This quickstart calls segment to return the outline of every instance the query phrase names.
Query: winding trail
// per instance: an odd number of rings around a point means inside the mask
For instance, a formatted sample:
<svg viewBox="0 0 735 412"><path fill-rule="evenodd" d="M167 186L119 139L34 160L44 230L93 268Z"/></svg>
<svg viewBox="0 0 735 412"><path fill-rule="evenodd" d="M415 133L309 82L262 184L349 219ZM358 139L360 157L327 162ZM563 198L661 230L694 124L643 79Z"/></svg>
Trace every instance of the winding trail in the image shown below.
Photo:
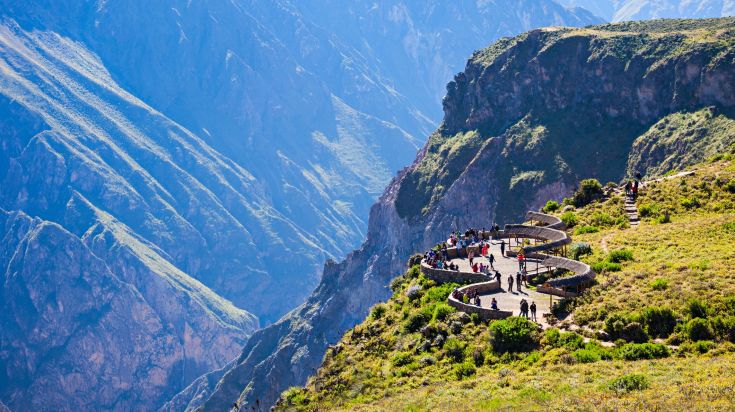
<svg viewBox="0 0 735 412"><path fill-rule="evenodd" d="M537 322L546 327L546 314L550 313L554 297L568 297L577 296L583 287L589 285L596 275L585 263L559 256L572 241L564 230L564 225L557 217L536 212L528 212L527 220L536 221L537 225L508 225L492 237L490 232L481 233L482 238L490 241L490 252L495 258L494 268L501 273L500 283L494 277L472 272L467 258L457 257L456 247L448 250L451 261L459 266L459 272L432 268L424 260L420 264L425 275L438 283L455 282L462 283L471 283L458 289L464 293L477 291L480 298L480 307L470 303L465 303L449 295L448 303L460 311L477 314L484 319L501 319L520 313L520 301L524 299L537 304ZM535 289L523 287L518 291L515 280L519 267L516 256L522 245L527 259L526 264L529 274L533 276L545 273L557 268L565 269L573 273L567 276L551 279ZM471 246L462 250L462 256L467 256L468 252L473 251L479 256L478 246ZM514 281L513 292L507 288L509 275L513 275ZM499 310L490 310L490 303L494 297L498 303ZM500 254L500 242L506 243L506 257ZM489 264L488 258L478 257L476 261Z"/></svg>

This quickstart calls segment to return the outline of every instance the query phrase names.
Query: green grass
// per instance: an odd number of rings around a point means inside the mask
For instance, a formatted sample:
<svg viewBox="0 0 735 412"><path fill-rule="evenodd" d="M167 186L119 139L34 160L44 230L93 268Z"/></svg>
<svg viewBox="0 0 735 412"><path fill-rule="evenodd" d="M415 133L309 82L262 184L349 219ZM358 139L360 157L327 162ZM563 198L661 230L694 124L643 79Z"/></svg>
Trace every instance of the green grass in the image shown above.
<svg viewBox="0 0 735 412"><path fill-rule="evenodd" d="M551 405L568 404L573 409L594 409L602 405L609 409L675 409L684 402L695 409L732 409L735 371L735 297L735 209L735 195L716 182L735 180L735 168L729 160L699 166L696 175L659 182L642 191L638 203L658 205L656 210L670 210L671 224L654 224L655 209L637 229L612 223L575 236L575 240L590 244L590 253L580 257L594 265L602 265L597 282L585 295L566 303L575 321L594 330L604 330L617 340L615 347L606 347L594 341L585 343L581 335L552 329L538 336L513 323L521 320L486 323L456 312L444 302L456 284L437 285L422 276L416 266L391 284L395 293L389 301L375 306L366 320L345 335L338 345L326 354L323 365L305 388L291 389L284 394L280 409L321 410L446 409L471 399L468 409L509 408L548 409ZM594 202L573 212L582 228L602 213L615 217L622 206L621 199L616 197ZM697 197L701 206L689 209L680 203L681 197ZM654 338L663 339L674 348L652 342ZM694 399L690 394L706 392L708 397ZM417 290L412 298L406 297L408 289ZM608 248L605 252L601 244L603 237Z"/></svg>

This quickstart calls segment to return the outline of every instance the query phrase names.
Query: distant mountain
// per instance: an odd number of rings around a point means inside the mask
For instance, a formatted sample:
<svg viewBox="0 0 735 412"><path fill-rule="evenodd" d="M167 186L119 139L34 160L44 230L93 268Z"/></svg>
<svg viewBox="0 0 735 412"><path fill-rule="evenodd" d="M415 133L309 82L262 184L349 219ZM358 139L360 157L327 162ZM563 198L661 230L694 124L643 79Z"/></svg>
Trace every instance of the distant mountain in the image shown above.
<svg viewBox="0 0 735 412"><path fill-rule="evenodd" d="M183 129L121 89L92 54L78 44L52 33L25 31L7 19L0 27L0 201L0 389L0 399L13 410L125 410L154 408L190 383L194 378L231 360L259 324L254 316L232 305L183 271L202 264L202 259L186 255L186 251L217 243L208 253L228 253L227 247L244 248L253 243L220 202L238 199L231 186L248 182L247 174Z"/></svg>
<svg viewBox="0 0 735 412"><path fill-rule="evenodd" d="M601 0L557 0L562 4L569 7L581 7L609 21L618 22L636 20L644 20L666 18L705 18L735 16L735 0Z"/></svg>
<svg viewBox="0 0 735 412"><path fill-rule="evenodd" d="M459 4L448 1L415 2L331 1L289 1L223 0L156 2L133 0L106 2L59 0L24 1L0 0L1 9L24 27L48 30L81 42L99 57L113 79L135 96L182 125L251 175L249 186L234 189L258 206L248 210L248 218L237 218L252 239L252 247L211 255L212 240L200 249L186 251L186 259L197 259L197 264L180 265L192 275L268 324L299 303L317 284L325 258L342 258L364 238L368 209L396 171L410 162L439 118L440 100L446 83L475 48L498 37L545 25L583 25L599 21L587 12L571 12L548 0L522 2L507 0ZM244 277L258 277L257 286L239 281Z"/></svg>

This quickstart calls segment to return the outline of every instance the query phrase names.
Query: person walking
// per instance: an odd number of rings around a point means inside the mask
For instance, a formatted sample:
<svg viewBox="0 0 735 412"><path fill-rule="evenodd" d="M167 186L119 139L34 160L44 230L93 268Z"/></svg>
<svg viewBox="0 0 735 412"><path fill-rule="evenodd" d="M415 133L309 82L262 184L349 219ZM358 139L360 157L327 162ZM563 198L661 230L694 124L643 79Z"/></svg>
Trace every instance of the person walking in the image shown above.
<svg viewBox="0 0 735 412"><path fill-rule="evenodd" d="M493 254L491 253L490 253L487 258L489 262L490 268L494 270L494 263L495 259Z"/></svg>
<svg viewBox="0 0 735 412"><path fill-rule="evenodd" d="M513 283L514 280L512 275L509 275L508 280L508 291L512 293Z"/></svg>
<svg viewBox="0 0 735 412"><path fill-rule="evenodd" d="M501 287L502 287L501 283L501 275L499 271L495 270L495 278L498 283L498 286Z"/></svg>
<svg viewBox="0 0 735 412"><path fill-rule="evenodd" d="M517 256L517 258L519 266L519 270L523 269L524 265L525 256L523 248L521 248L518 253Z"/></svg>
<svg viewBox="0 0 735 412"><path fill-rule="evenodd" d="M536 312L537 307L534 301L533 300L530 306L531 318L535 323L537 321Z"/></svg>
<svg viewBox="0 0 735 412"><path fill-rule="evenodd" d="M501 256L504 257L505 257L505 241L503 240L501 240L500 246Z"/></svg>

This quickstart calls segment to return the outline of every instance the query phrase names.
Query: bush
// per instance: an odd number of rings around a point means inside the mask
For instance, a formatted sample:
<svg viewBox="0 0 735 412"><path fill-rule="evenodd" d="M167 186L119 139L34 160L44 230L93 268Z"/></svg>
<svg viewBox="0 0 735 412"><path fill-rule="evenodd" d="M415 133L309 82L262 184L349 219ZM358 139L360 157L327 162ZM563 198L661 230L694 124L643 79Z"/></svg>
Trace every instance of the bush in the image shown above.
<svg viewBox="0 0 735 412"><path fill-rule="evenodd" d="M418 312L408 317L408 318L404 325L404 332L411 333L419 331L421 327L430 321L431 317L426 314L427 313L422 312Z"/></svg>
<svg viewBox="0 0 735 412"><path fill-rule="evenodd" d="M613 263L606 260L605 261L597 262L592 264L591 267L594 271L598 273L607 272L619 272L622 268L619 263Z"/></svg>
<svg viewBox="0 0 735 412"><path fill-rule="evenodd" d="M723 189L728 192L733 193L735 193L735 180L731 180L723 186Z"/></svg>
<svg viewBox="0 0 735 412"><path fill-rule="evenodd" d="M607 260L614 263L620 263L624 261L629 261L633 260L633 255L631 251L626 249L621 249L619 250L615 250L611 251L608 255Z"/></svg>
<svg viewBox="0 0 735 412"><path fill-rule="evenodd" d="M433 315L433 319L441 321L445 320L449 315L455 312L455 309L447 304L442 302L437 304L434 310Z"/></svg>
<svg viewBox="0 0 735 412"><path fill-rule="evenodd" d="M647 379L644 375L636 374L631 374L622 376L613 380L608 383L608 388L616 392L623 393L640 390L643 390L649 387L649 383Z"/></svg>
<svg viewBox="0 0 735 412"><path fill-rule="evenodd" d="M467 344L461 340L457 338L448 338L444 344L444 350L446 355L456 363L464 361L464 351Z"/></svg>
<svg viewBox="0 0 735 412"><path fill-rule="evenodd" d="M605 323L604 329L607 334L614 340L620 339L622 335L623 329L629 322L628 318L621 314L616 313L611 315L606 318Z"/></svg>
<svg viewBox="0 0 735 412"><path fill-rule="evenodd" d="M578 261L580 257L584 255L588 255L592 253L592 248L590 244L586 242L575 242L572 246L569 251L572 258Z"/></svg>
<svg viewBox="0 0 735 412"><path fill-rule="evenodd" d="M660 278L655 280L650 283L651 288L658 291L665 290L668 288L668 281L665 279Z"/></svg>
<svg viewBox="0 0 735 412"><path fill-rule="evenodd" d="M585 234L590 233L595 233L599 232L599 228L596 226L580 226L582 227L578 227L574 230L574 234L577 235Z"/></svg>
<svg viewBox="0 0 735 412"><path fill-rule="evenodd" d="M455 376L458 380L462 380L463 378L471 376L475 374L476 370L475 366L472 363L466 362L464 363L458 364L454 366L453 371Z"/></svg>
<svg viewBox="0 0 735 412"><path fill-rule="evenodd" d="M392 365L398 367L410 364L413 360L413 358L411 354L407 352L397 352L391 359L391 361Z"/></svg>
<svg viewBox="0 0 735 412"><path fill-rule="evenodd" d="M541 340L541 344L546 347L559 348L563 347L571 351L582 348L584 345L583 337L573 332L561 332L555 328L546 330Z"/></svg>
<svg viewBox="0 0 735 412"><path fill-rule="evenodd" d="M668 212L664 212L664 213L656 218L655 221L658 224L666 224L671 222L670 216Z"/></svg>
<svg viewBox="0 0 735 412"><path fill-rule="evenodd" d="M563 213L560 217L560 218L565 225L569 228L570 228L574 227L577 223L578 222L577 217L574 212L570 211Z"/></svg>
<svg viewBox="0 0 735 412"><path fill-rule="evenodd" d="M476 348L473 352L472 356L474 364L478 367L482 366L484 364L485 360L485 356L481 348Z"/></svg>
<svg viewBox="0 0 735 412"><path fill-rule="evenodd" d="M560 208L560 206L558 202L551 200L549 200L542 209L542 211L548 213L556 211Z"/></svg>
<svg viewBox="0 0 735 412"><path fill-rule="evenodd" d="M659 205L655 203L648 203L638 206L638 212L641 217L651 217L658 216L660 211Z"/></svg>
<svg viewBox="0 0 735 412"><path fill-rule="evenodd" d="M649 307L643 310L640 315L640 321L644 326L646 331L650 336L654 337L666 338L673 332L676 325L676 316L670 308Z"/></svg>
<svg viewBox="0 0 735 412"><path fill-rule="evenodd" d="M687 306L688 312L691 318L707 318L709 310L708 304L698 299L694 298L689 300Z"/></svg>
<svg viewBox="0 0 735 412"><path fill-rule="evenodd" d="M423 304L428 304L434 302L445 302L453 290L459 286L459 284L451 282L449 283L445 283L431 288L425 291L425 295L422 300Z"/></svg>
<svg viewBox="0 0 735 412"><path fill-rule="evenodd" d="M406 292L406 296L410 299L408 300L413 300L419 298L421 295L421 289L422 289L420 285L413 285L408 288Z"/></svg>
<svg viewBox="0 0 735 412"><path fill-rule="evenodd" d="M618 349L618 356L625 360L655 359L664 358L670 356L670 352L667 346L662 344L646 343L628 343Z"/></svg>
<svg viewBox="0 0 735 412"><path fill-rule="evenodd" d="M537 326L532 322L525 318L519 317L512 317L507 319L495 321L489 327L491 336L490 341L494 351L498 353L513 352L526 352L530 351L536 347L538 342L538 337Z"/></svg>
<svg viewBox="0 0 735 412"><path fill-rule="evenodd" d="M581 207L590 203L603 195L602 186L597 179L583 179L580 184L580 188L573 194L573 203L575 207Z"/></svg>
<svg viewBox="0 0 735 412"><path fill-rule="evenodd" d="M681 206L688 210L699 207L700 203L698 199L696 198L682 198L680 201Z"/></svg>
<svg viewBox="0 0 735 412"><path fill-rule="evenodd" d="M602 360L598 352L593 350L587 349L578 349L571 354L576 358L577 362L582 363L592 363Z"/></svg>
<svg viewBox="0 0 735 412"><path fill-rule="evenodd" d="M382 318L386 311L387 310L384 304L380 303L374 306L372 311L370 311L370 318L374 319L378 319Z"/></svg>
<svg viewBox="0 0 735 412"><path fill-rule="evenodd" d="M622 333L622 338L629 342L641 343L646 342L650 339L648 335L641 324L637 322L632 322L624 326Z"/></svg>
<svg viewBox="0 0 735 412"><path fill-rule="evenodd" d="M692 319L688 322L686 327L687 335L692 341L706 340L710 340L714 337L712 329L710 327L709 322L705 319L697 317L697 318Z"/></svg>

